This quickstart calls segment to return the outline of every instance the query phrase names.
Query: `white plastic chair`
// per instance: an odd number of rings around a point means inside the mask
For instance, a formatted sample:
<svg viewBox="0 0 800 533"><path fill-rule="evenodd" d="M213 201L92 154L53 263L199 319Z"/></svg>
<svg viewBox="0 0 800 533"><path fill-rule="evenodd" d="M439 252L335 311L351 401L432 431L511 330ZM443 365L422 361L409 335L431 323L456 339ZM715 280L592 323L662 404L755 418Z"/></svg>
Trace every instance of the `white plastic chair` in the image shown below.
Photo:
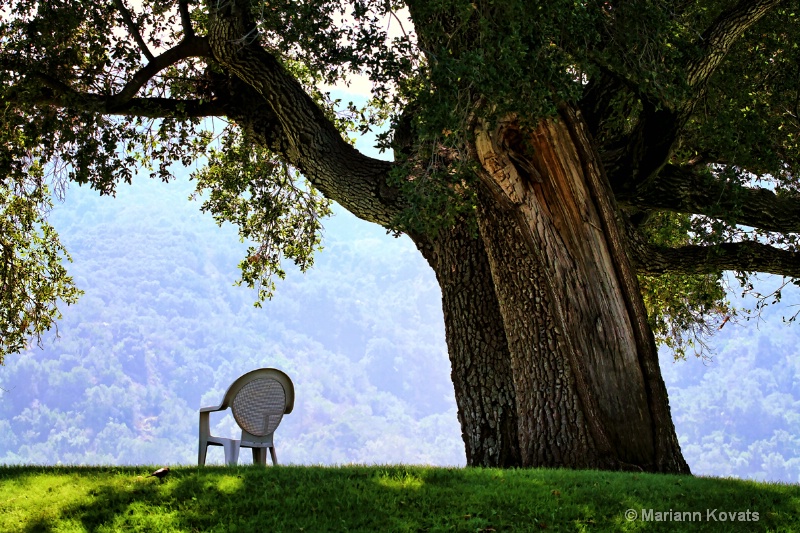
<svg viewBox="0 0 800 533"><path fill-rule="evenodd" d="M205 465L208 446L223 446L226 463L230 465L237 465L240 448L252 448L254 464L266 464L266 453L269 448L273 465L277 465L277 460L273 437L274 432L280 423L284 414L292 413L294 402L294 386L289 377L282 371L272 368L262 368L247 373L238 378L228 389L221 404L215 407L205 407L200 409L198 465ZM234 418L242 430L241 439L230 439L210 435L210 413L224 410L231 407Z"/></svg>

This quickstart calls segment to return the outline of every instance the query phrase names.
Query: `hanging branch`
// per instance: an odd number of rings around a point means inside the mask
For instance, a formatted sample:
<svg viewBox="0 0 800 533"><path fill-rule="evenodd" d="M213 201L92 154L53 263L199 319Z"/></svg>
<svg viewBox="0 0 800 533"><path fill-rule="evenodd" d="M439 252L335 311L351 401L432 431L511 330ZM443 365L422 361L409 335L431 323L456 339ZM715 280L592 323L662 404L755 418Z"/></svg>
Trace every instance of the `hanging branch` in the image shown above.
<svg viewBox="0 0 800 533"><path fill-rule="evenodd" d="M192 26L191 21L190 15L188 7L188 0L179 0L178 5L180 14L181 22L184 34L184 38L191 38L195 36L194 30Z"/></svg>
<svg viewBox="0 0 800 533"><path fill-rule="evenodd" d="M141 35L137 26L133 20L131 13L125 6L122 0L115 0L115 5L120 12L124 21L128 28L130 34L149 61L153 61L154 57Z"/></svg>
<svg viewBox="0 0 800 533"><path fill-rule="evenodd" d="M638 273L656 275L670 272L674 273L693 274L713 273L728 270L777 274L800 279L800 254L753 241L742 241L744 242L726 243L715 246L692 245L674 248L644 245L644 247L634 246L636 253L632 254Z"/></svg>

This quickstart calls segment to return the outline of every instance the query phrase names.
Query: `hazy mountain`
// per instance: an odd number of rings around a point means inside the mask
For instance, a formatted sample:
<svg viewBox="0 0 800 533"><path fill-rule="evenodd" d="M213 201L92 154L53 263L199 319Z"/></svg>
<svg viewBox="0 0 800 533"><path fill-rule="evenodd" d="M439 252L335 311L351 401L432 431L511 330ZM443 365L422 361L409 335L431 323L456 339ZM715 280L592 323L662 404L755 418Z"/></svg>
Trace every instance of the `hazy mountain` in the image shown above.
<svg viewBox="0 0 800 533"><path fill-rule="evenodd" d="M341 210L326 223L325 247L306 276L289 267L287 279L278 283L276 297L259 309L253 308L254 292L233 285L244 250L232 227L219 228L188 199L192 186L187 180L166 184L141 179L132 186L121 187L117 198L101 198L91 191L74 187L52 217L75 261L69 270L86 293L77 305L64 309L58 339L49 335L43 346L9 358L0 370L0 463L193 463L196 459L198 407L217 404L233 378L256 367L272 366L285 370L296 383L297 404L275 435L280 460L293 463L397 462L459 465L465 462L449 371L438 288L433 273L408 239L388 236L381 228L358 220ZM767 322L740 327L729 323L714 339L715 358L711 363L695 359L675 363L664 353L661 362L682 447L694 473L800 482L800 329L780 323L787 305L766 311ZM235 423L230 416L213 420L215 434L234 436ZM797 290L784 293L784 303L799 302ZM222 462L222 449L211 449L209 461Z"/></svg>

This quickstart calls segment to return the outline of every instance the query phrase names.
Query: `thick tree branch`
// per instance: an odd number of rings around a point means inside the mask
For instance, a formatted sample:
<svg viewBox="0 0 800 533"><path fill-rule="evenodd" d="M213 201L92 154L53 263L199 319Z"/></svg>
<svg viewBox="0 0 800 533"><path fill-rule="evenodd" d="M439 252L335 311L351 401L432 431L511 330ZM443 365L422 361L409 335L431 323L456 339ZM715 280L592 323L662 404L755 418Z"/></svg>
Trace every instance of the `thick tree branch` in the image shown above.
<svg viewBox="0 0 800 533"><path fill-rule="evenodd" d="M39 96L31 99L31 103L41 106L51 106L61 108L71 107L75 109L109 115L136 116L151 118L183 117L194 118L213 116L222 116L226 114L227 99L218 99L206 100L202 99L192 100L153 97L149 98L130 98L121 103L116 100L114 96L110 97L91 93L85 93L77 91L61 81L44 74L37 73L32 75L42 82L45 88Z"/></svg>
<svg viewBox="0 0 800 533"><path fill-rule="evenodd" d="M154 76L162 70L184 59L192 57L210 57L210 50L207 39L202 37L194 37L182 40L179 44L154 58L144 67L135 73L132 78L128 81L121 91L112 97L112 102L116 105L121 105L133 98L140 89Z"/></svg>
<svg viewBox="0 0 800 533"><path fill-rule="evenodd" d="M601 67L600 74L591 78L588 84L584 86L584 92L578 105L591 134L596 141L608 144L615 132L609 131L605 126L606 122L610 119L614 112L613 103L620 93L627 90L626 81L608 69Z"/></svg>
<svg viewBox="0 0 800 533"><path fill-rule="evenodd" d="M709 28L701 35L703 52L700 57L690 62L687 69L687 81L689 86L700 88L704 86L717 67L722 61L732 45L745 31L759 20L768 12L779 4L783 0L741 0L735 6L719 15Z"/></svg>
<svg viewBox="0 0 800 533"><path fill-rule="evenodd" d="M208 100L201 99L186 100L155 97L151 98L133 98L121 106L107 106L105 114L127 116L138 116L148 118L162 118L177 117L196 118L225 116L227 102L219 99Z"/></svg>
<svg viewBox="0 0 800 533"><path fill-rule="evenodd" d="M633 255L639 273L655 275L671 272L675 273L694 274L714 273L724 270L731 270L768 273L800 278L800 253L780 249L756 242L725 243L715 247L704 246L687 246L676 248L649 246L645 248L639 247Z"/></svg>
<svg viewBox="0 0 800 533"><path fill-rule="evenodd" d="M687 83L692 90L690 96L678 106L671 108L649 101L643 94L642 103L644 107L634 131L621 143L604 151L603 158L607 165L608 176L615 191L623 191L628 194L635 194L638 189L651 188L662 168L668 161L675 142L697 103L705 93L708 81L737 39L749 28L780 3L782 0L740 0L734 7L721 13L701 37L701 53L687 65Z"/></svg>
<svg viewBox="0 0 800 533"><path fill-rule="evenodd" d="M189 11L188 6L188 0L179 0L178 4L181 21L182 26L184 34L184 38L191 38L195 36L194 30L192 25Z"/></svg>
<svg viewBox="0 0 800 533"><path fill-rule="evenodd" d="M174 47L154 58L144 67L135 73L118 94L108 95L82 92L46 73L33 71L26 65L12 65L5 61L2 68L26 73L26 77L39 81L39 95L31 100L33 104L60 107L70 107L105 114L136 116L155 118L175 117L179 116L190 117L219 116L224 114L225 99L187 100L154 97L146 98L134 98L139 90L154 76L162 70L184 59L192 57L210 57L211 53L207 38L195 36L184 40ZM15 88L12 87L7 96L12 101L14 100ZM20 86L16 90L25 90Z"/></svg>
<svg viewBox="0 0 800 533"><path fill-rule="evenodd" d="M640 191L628 197L624 191L616 195L620 204L645 209L656 209L691 214L700 214L716 218L723 214L729 222L757 228L764 230L785 233L800 232L800 198L790 196L778 195L768 189L747 187L721 179L703 168L681 167L674 165L666 165L653 185L645 191Z"/></svg>
<svg viewBox="0 0 800 533"><path fill-rule="evenodd" d="M248 21L247 6L230 0L212 14L209 32L209 40L214 58L253 89L270 108L270 114L275 117L283 141L281 155L291 164L296 167L328 198L336 201L360 218L388 226L403 207L399 190L388 185L387 180L392 163L364 156L344 140L337 129L296 80L276 59L259 45L255 27Z"/></svg>
<svg viewBox="0 0 800 533"><path fill-rule="evenodd" d="M153 61L154 57L141 35L137 26L132 18L131 12L127 9L122 0L115 0L115 5L120 12L130 34L136 42L142 52L147 58L149 61Z"/></svg>

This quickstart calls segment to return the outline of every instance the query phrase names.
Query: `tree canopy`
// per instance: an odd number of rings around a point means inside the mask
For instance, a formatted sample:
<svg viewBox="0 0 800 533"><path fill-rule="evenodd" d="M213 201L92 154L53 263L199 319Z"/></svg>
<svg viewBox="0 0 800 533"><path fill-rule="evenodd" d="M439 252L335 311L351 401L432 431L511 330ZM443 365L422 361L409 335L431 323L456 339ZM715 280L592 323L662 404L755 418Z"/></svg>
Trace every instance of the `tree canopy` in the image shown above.
<svg viewBox="0 0 800 533"><path fill-rule="evenodd" d="M202 208L238 225L242 236L254 242L242 264L243 280L269 295L283 257L309 267L329 200L335 200L357 215L396 231L425 233L474 212L474 170L467 156L476 121L498 122L514 116L531 125L567 104L577 107L585 119L629 232L635 262L655 333L679 350L703 327L730 314L722 271L733 270L746 290L753 271L798 277L800 86L800 28L797 1L637 0L590 2L572 0L487 2L278 1L49 1L0 2L0 92L4 106L0 134L0 199L3 207L1 353L13 353L54 322L58 299L71 303L79 293L59 262L67 258L46 218L51 191L62 191L68 182L86 184L109 196L143 166L156 178L170 179L172 163L208 162L196 175L198 189L209 193ZM364 110L334 102L319 87L341 82L354 73L370 77L374 98ZM382 146L395 149L395 164L369 159L351 147L343 132L369 129L388 119Z"/></svg>

